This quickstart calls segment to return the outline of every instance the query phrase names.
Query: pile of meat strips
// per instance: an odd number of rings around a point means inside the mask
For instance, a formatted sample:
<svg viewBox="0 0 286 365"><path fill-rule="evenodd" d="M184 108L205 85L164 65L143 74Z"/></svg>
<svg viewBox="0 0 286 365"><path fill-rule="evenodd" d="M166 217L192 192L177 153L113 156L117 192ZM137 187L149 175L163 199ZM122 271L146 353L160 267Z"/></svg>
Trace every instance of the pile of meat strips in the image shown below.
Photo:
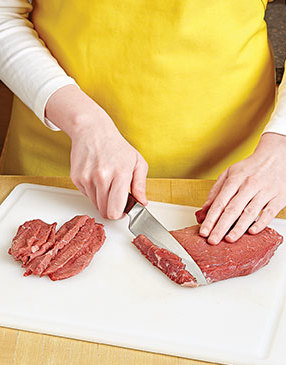
<svg viewBox="0 0 286 365"><path fill-rule="evenodd" d="M95 220L85 215L75 217L66 223L56 232L56 223L48 224L39 219L28 221L19 227L17 233L12 242L12 246L8 252L13 256L16 261L22 261L22 266L26 269L24 276L32 275L49 276L51 280L61 280L76 275L88 266L94 255L101 247L105 240L105 233L102 224L95 223Z"/></svg>

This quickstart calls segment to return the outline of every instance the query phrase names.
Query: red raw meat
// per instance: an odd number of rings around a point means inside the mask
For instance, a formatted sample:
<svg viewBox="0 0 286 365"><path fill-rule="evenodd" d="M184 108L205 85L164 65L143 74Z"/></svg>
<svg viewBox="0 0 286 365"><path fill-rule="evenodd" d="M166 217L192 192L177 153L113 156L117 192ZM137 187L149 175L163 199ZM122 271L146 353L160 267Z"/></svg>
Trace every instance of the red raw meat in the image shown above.
<svg viewBox="0 0 286 365"><path fill-rule="evenodd" d="M245 234L238 240L234 243L229 243L224 240L217 245L212 245L208 244L206 238L199 236L199 225L194 226L170 232L189 253L201 269L208 283L239 276L247 275L256 271L268 263L275 251L282 242L284 238L273 229L267 227L261 232L255 235ZM194 287L198 286L196 281L189 272L185 270L185 266L179 257L165 249L161 249L156 246L143 235L140 235L132 241L134 244L148 260L156 266L162 271L172 280L181 285L185 286Z"/></svg>
<svg viewBox="0 0 286 365"><path fill-rule="evenodd" d="M15 260L22 260L23 265L26 269L24 277L32 274L41 276L48 275L53 280L59 280L67 278L77 274L83 270L91 261L96 251L100 249L105 240L105 232L102 224L95 223L94 219L87 216L77 216L67 222L56 232L56 222L50 225L40 220L34 220L27 222L20 226L12 242L12 246L8 252L13 256Z"/></svg>
<svg viewBox="0 0 286 365"><path fill-rule="evenodd" d="M202 224L204 220L206 217L207 213L209 209L209 206L206 206L206 207L199 210L195 212L195 215L198 223L201 224Z"/></svg>
<svg viewBox="0 0 286 365"><path fill-rule="evenodd" d="M24 275L25 276L32 274L37 275L41 275L48 266L53 258L57 255L58 251L70 242L73 237L77 234L79 230L85 223L90 217L83 215L81 216L76 216L72 219L64 224L57 232L55 238L55 243L51 247L48 243L47 247L49 250L42 255L37 257L29 263L26 267L26 271Z"/></svg>
<svg viewBox="0 0 286 365"><path fill-rule="evenodd" d="M77 274L83 270L84 268L88 266L94 255L101 247L105 240L105 233L102 224L94 224L92 233L89 239L84 243L79 251L64 265L56 271L50 274L49 275L50 279L55 281L56 280L60 280L68 278Z"/></svg>
<svg viewBox="0 0 286 365"><path fill-rule="evenodd" d="M22 267L27 267L25 266L35 258L42 255L43 254L53 245L54 245L55 241L56 227L57 223L53 223L51 228L50 233L46 241L41 246L40 245L38 250L33 249L34 247L34 245L31 249L31 251L26 257L29 259L27 260L23 260L23 264Z"/></svg>
<svg viewBox="0 0 286 365"><path fill-rule="evenodd" d="M56 224L48 224L39 219L25 222L24 224L20 226L15 237L13 238L12 245L8 252L10 254L14 257L15 260L21 260L24 264L28 261L30 253L35 253L39 250L49 237L51 232L54 228Z"/></svg>
<svg viewBox="0 0 286 365"><path fill-rule="evenodd" d="M41 274L41 276L50 274L56 271L67 263L82 247L90 238L93 233L95 223L94 219L89 218L70 242L61 249L50 263L46 270Z"/></svg>

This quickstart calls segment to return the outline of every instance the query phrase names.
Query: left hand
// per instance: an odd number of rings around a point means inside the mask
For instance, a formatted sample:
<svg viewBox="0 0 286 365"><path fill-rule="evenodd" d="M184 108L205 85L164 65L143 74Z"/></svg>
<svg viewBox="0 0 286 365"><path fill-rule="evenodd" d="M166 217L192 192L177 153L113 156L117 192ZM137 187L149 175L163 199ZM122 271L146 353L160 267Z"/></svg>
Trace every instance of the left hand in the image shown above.
<svg viewBox="0 0 286 365"><path fill-rule="evenodd" d="M259 143L254 153L247 158L233 165L221 174L211 190L205 203L203 209L208 209L208 213L200 228L200 235L208 238L208 243L213 244L218 244L224 237L229 242L234 242L240 238L247 230L251 234L256 234L263 230L286 204L286 136L273 133L265 133L261 138Z"/></svg>

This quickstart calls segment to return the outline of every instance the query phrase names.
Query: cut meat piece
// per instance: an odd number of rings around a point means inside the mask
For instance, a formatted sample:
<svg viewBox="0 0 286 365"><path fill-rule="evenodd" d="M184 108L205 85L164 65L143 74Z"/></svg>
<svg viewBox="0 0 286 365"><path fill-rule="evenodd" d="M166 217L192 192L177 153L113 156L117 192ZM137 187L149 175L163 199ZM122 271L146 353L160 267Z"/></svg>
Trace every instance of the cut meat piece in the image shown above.
<svg viewBox="0 0 286 365"><path fill-rule="evenodd" d="M63 247L54 258L46 269L40 276L48 275L56 271L63 266L81 249L83 245L89 241L92 234L93 234L95 222L94 219L89 218L74 237L69 243L69 244Z"/></svg>
<svg viewBox="0 0 286 365"><path fill-rule="evenodd" d="M15 260L21 260L25 264L29 258L29 255L38 251L47 240L50 235L51 231L54 229L56 224L48 224L38 219L26 222L20 226L15 237L13 238L12 245L8 252L10 254L14 257Z"/></svg>
<svg viewBox="0 0 286 365"><path fill-rule="evenodd" d="M90 217L83 215L81 216L77 216L72 219L64 224L57 232L55 236L55 242L52 246L48 245L50 249L44 254L33 259L26 267L26 271L23 276L27 276L33 273L35 275L41 275L48 266L53 258L57 255L58 251L70 242L80 229L86 222Z"/></svg>
<svg viewBox="0 0 286 365"><path fill-rule="evenodd" d="M49 236L47 240L37 251L31 250L32 251L29 255L29 258L27 262L22 265L22 267L26 267L31 261L37 257L42 255L47 252L47 250L55 244L56 225L58 224L54 223Z"/></svg>
<svg viewBox="0 0 286 365"><path fill-rule="evenodd" d="M141 252L153 265L157 267L162 271L172 280L181 285L187 282L192 282L195 280L190 273L186 269L185 271L185 266L182 262L181 258L175 254L165 249L160 248L152 243L150 240L143 235L139 235L136 239L132 240L134 244ZM193 285L196 286L196 284Z"/></svg>
<svg viewBox="0 0 286 365"><path fill-rule="evenodd" d="M95 224L93 227L93 231L90 237L76 254L64 265L56 271L50 274L49 275L50 279L55 281L56 280L60 280L68 278L77 274L81 272L84 268L88 266L94 256L95 253L100 249L103 244L105 240L105 233L102 224Z"/></svg>
<svg viewBox="0 0 286 365"><path fill-rule="evenodd" d="M283 237L273 229L267 227L261 232L255 235L245 234L238 240L234 243L229 243L224 240L217 245L212 245L208 244L206 238L199 236L199 225L194 226L170 232L189 253L201 269L206 278L209 283L239 276L247 275L256 271L268 263L277 248L283 242ZM196 281L189 272L185 270L185 266L179 257L165 249L161 249L156 246L143 235L140 235L132 241L134 244L148 260L156 266L162 271L172 280L181 285L193 287L198 286Z"/></svg>

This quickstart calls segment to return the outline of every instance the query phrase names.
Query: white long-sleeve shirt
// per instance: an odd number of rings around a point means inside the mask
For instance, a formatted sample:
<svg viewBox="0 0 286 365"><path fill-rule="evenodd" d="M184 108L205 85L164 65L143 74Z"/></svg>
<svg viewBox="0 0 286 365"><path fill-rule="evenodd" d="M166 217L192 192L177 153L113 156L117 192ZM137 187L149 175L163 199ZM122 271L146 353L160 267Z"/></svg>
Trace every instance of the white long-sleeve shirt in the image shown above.
<svg viewBox="0 0 286 365"><path fill-rule="evenodd" d="M57 62L46 47L43 41L39 39L37 32L33 29L33 24L28 20L28 16L32 9L32 6L28 0L0 0L0 79L37 115L39 119L51 129L58 130L54 125L45 118L45 110L46 104L50 96L61 87L70 84L76 84L75 80L67 75ZM273 132L286 135L286 71L278 90L277 103L273 112L271 118L264 131L265 132Z"/></svg>

